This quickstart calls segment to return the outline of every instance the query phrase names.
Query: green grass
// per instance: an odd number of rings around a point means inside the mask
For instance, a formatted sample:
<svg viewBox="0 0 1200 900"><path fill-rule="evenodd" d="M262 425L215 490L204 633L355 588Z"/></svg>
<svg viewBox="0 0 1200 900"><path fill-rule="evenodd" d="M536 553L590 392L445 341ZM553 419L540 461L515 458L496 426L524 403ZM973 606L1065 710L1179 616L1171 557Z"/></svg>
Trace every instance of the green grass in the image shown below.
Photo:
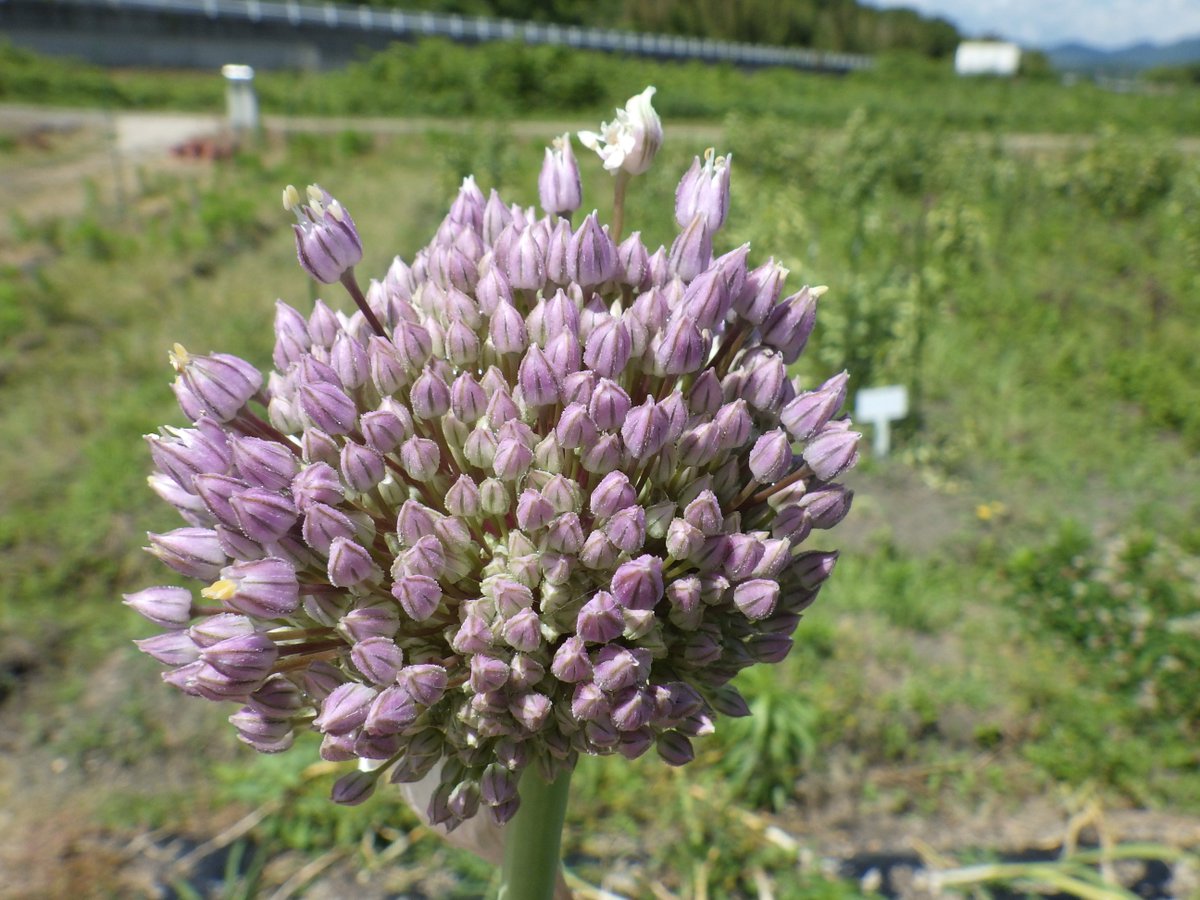
<svg viewBox="0 0 1200 900"><path fill-rule="evenodd" d="M793 269L792 281L831 284L801 375L810 381L850 365L857 386L895 380L912 386L921 404L899 436L896 460L864 464L857 510L866 520L784 664L746 673L738 682L758 716L724 725L682 774L656 761L584 760L577 774L565 847L579 876L642 897L657 883L681 895L753 896L759 871L782 897L855 897L858 890L798 863L754 822L799 823L827 791L852 792L865 812L931 815L1069 790L1095 790L1105 801L1200 813L1193 690L1194 646L1186 626L1197 614L1200 415L1197 163L1163 143L1106 133L1094 148L1071 155L1023 156L986 137L966 138L873 115L888 93L883 88L835 133L744 116L728 122L725 148L734 150L734 208L718 251L751 239L756 263L772 251ZM521 203L531 203L541 144L514 140L502 126L478 125L468 141L450 133L379 143L359 135L302 138L189 179L147 175L123 219L96 201L77 219L26 224L3 250L38 253L39 264L6 270L0 293L0 467L6 487L0 514L0 632L38 642L57 676L23 720L22 733L73 763L99 758L118 768L176 755L195 735L170 717L176 702L126 643L149 632L118 604L118 594L165 577L138 549L143 531L175 527L143 482L150 463L139 435L181 418L172 405L165 351L176 340L197 351L226 350L266 364L275 296L305 307L315 294L299 270L276 198L280 183L321 180L351 209L368 244L363 274L383 272L394 253L409 257L432 233L459 178L470 171ZM335 846L368 860L414 820L393 797L343 811L324 800L330 779L304 776L316 750L306 743L280 758L259 758L235 743L217 714L206 722L193 803L178 803L176 828L199 808L282 802L253 833L273 853L314 854ZM670 139L653 171L633 186L629 214L652 242L670 242L673 183L695 149ZM464 897L488 890L491 872L417 831L399 863L423 871L449 867ZM135 799L155 791L117 784L97 806L97 820L117 829L172 822L170 805ZM129 695L107 700L91 678L113 656ZM605 211L607 178L585 159L585 195ZM946 536L919 547L909 519ZM1101 111L1120 122L1125 101L1110 97ZM895 502L897 483L917 501Z"/></svg>

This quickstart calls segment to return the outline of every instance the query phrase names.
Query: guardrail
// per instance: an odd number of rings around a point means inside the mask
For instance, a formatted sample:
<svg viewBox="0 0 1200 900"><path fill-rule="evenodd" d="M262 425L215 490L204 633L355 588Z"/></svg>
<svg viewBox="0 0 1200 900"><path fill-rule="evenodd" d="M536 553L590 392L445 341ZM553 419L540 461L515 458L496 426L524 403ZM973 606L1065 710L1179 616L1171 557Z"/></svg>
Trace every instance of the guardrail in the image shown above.
<svg viewBox="0 0 1200 900"><path fill-rule="evenodd" d="M323 5L267 0L45 0L47 6L77 6L241 22L283 24L394 35L398 38L437 36L459 41L521 40L530 44L556 44L585 49L750 66L781 66L829 72L846 72L869 68L873 62L868 56L665 35L426 12L329 3Z"/></svg>

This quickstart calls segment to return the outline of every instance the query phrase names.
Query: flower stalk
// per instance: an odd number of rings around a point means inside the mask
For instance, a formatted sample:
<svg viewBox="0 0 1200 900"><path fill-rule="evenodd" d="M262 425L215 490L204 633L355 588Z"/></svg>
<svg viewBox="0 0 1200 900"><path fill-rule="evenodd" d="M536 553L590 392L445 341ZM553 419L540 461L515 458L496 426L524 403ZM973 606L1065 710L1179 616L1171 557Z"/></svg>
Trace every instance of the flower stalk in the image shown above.
<svg viewBox="0 0 1200 900"><path fill-rule="evenodd" d="M544 781L536 770L528 769L520 783L521 807L508 825L498 900L553 900L561 866L560 858L561 834L567 808L571 772L565 772L551 782Z"/></svg>

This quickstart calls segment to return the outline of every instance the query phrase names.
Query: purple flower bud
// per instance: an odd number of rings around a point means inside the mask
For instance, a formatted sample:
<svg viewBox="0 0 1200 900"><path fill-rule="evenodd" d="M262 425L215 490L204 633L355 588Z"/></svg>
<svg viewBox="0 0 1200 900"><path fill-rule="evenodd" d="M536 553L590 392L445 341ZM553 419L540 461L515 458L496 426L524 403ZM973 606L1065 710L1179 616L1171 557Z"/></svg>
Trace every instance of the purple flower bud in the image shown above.
<svg viewBox="0 0 1200 900"><path fill-rule="evenodd" d="M359 544L348 538L339 537L334 539L330 547L327 574L332 585L339 587L351 587L369 579L377 571L368 552Z"/></svg>
<svg viewBox="0 0 1200 900"><path fill-rule="evenodd" d="M188 634L182 631L170 631L134 642L138 649L164 665L171 666L184 666L199 660L200 649Z"/></svg>
<svg viewBox="0 0 1200 900"><path fill-rule="evenodd" d="M351 490L361 493L369 491L384 479L386 472L382 455L377 451L348 439L341 450L341 471L344 482Z"/></svg>
<svg viewBox="0 0 1200 900"><path fill-rule="evenodd" d="M680 310L681 314L691 318L699 329L715 330L724 323L725 317L731 306L731 299L727 287L725 275L720 269L713 267L697 275L688 285L684 293Z"/></svg>
<svg viewBox="0 0 1200 900"><path fill-rule="evenodd" d="M392 604L386 606L371 606L352 609L343 616L338 623L338 629L352 644L373 637L384 637L391 638L395 636L399 626L399 615Z"/></svg>
<svg viewBox="0 0 1200 900"><path fill-rule="evenodd" d="M746 401L760 410L773 413L778 411L786 390L790 387L785 366L778 354L766 352L758 355L741 386L741 395Z"/></svg>
<svg viewBox="0 0 1200 900"><path fill-rule="evenodd" d="M392 335L392 347L395 359L404 370L414 374L424 366L432 354L432 337L426 328L416 323L406 321L399 324ZM402 383L406 383L412 376L408 375ZM385 391L380 387L381 393L390 393L390 391Z"/></svg>
<svg viewBox="0 0 1200 900"><path fill-rule="evenodd" d="M584 221L571 239L567 259L567 271L572 280L584 287L599 285L615 278L618 271L617 249L606 229L599 225L597 216L594 211Z"/></svg>
<svg viewBox="0 0 1200 900"><path fill-rule="evenodd" d="M496 439L489 429L480 423L470 434L463 446L463 454L466 460L473 466L479 469L492 469L497 443Z"/></svg>
<svg viewBox="0 0 1200 900"><path fill-rule="evenodd" d="M518 382L525 402L528 406L537 407L557 403L558 393L555 375L542 350L535 344L528 348L519 367Z"/></svg>
<svg viewBox="0 0 1200 900"><path fill-rule="evenodd" d="M641 506L631 506L617 512L604 524L604 532L609 541L620 551L632 554L641 548L646 538L646 512Z"/></svg>
<svg viewBox="0 0 1200 900"><path fill-rule="evenodd" d="M271 675L249 698L249 707L261 717L276 720L287 719L301 710L307 704L303 694L293 681L282 675Z"/></svg>
<svg viewBox="0 0 1200 900"><path fill-rule="evenodd" d="M810 439L824 427L844 403L846 394L847 373L843 372L827 381L817 390L800 394L787 404L781 412L781 421L796 440L804 441Z"/></svg>
<svg viewBox="0 0 1200 900"><path fill-rule="evenodd" d="M223 570L221 579L203 592L204 596L222 600L228 608L240 613L265 619L283 617L295 612L299 605L299 587L295 569L291 563L279 558L268 558L238 563Z"/></svg>
<svg viewBox="0 0 1200 900"><path fill-rule="evenodd" d="M414 546L421 538L435 534L435 514L427 507L414 500L407 500L401 507L397 515L397 521L396 530L402 544L406 546Z"/></svg>
<svg viewBox="0 0 1200 900"><path fill-rule="evenodd" d="M584 545L585 536L578 516L571 511L558 516L549 524L544 539L545 546L550 550L566 554L577 554Z"/></svg>
<svg viewBox="0 0 1200 900"><path fill-rule="evenodd" d="M451 387L450 398L450 408L456 418L467 424L472 424L482 416L486 408L487 402L486 396L476 380L469 373L465 372L457 377Z"/></svg>
<svg viewBox="0 0 1200 900"><path fill-rule="evenodd" d="M316 280L328 284L336 282L362 258L362 244L353 221L348 212L328 193L313 185L308 188L308 204L301 205L299 194L291 185L284 193L285 208L291 208L297 215L298 224L294 225L298 261L303 269Z"/></svg>
<svg viewBox="0 0 1200 900"><path fill-rule="evenodd" d="M589 535L579 553L579 560L582 565L593 570L608 570L617 562L618 550L608 539L602 530L595 530Z"/></svg>
<svg viewBox="0 0 1200 900"><path fill-rule="evenodd" d="M780 349L785 364L790 365L798 359L812 331L815 321L818 292L806 287L773 308L761 326L763 344Z"/></svg>
<svg viewBox="0 0 1200 900"><path fill-rule="evenodd" d="M526 731L535 732L542 728L550 714L552 707L550 699L543 694L535 692L530 692L512 699L509 704L509 711L513 717Z"/></svg>
<svg viewBox="0 0 1200 900"><path fill-rule="evenodd" d="M260 682L268 676L278 656L278 650L274 642L264 634L252 633L227 638L201 650L200 659L206 664L228 678L240 682Z"/></svg>
<svg viewBox="0 0 1200 900"><path fill-rule="evenodd" d="M814 438L809 441L804 448L803 457L808 466L821 481L829 481L855 465L858 460L857 444L862 435L848 430L848 422L834 422L829 424Z"/></svg>
<svg viewBox="0 0 1200 900"><path fill-rule="evenodd" d="M768 617L773 613L778 602L780 593L779 584L773 580L763 579L752 579L735 586L733 597L734 603L745 616L752 620L760 620Z"/></svg>
<svg viewBox="0 0 1200 900"><path fill-rule="evenodd" d="M637 290L646 286L649 280L649 257L646 249L641 240L640 232L636 231L629 235L617 248L619 271L618 277Z"/></svg>
<svg viewBox="0 0 1200 900"><path fill-rule="evenodd" d="M249 437L239 437L232 441L232 459L243 478L250 483L272 491L278 491L288 487L297 473L299 468L294 454L286 447L276 442Z"/></svg>
<svg viewBox="0 0 1200 900"><path fill-rule="evenodd" d="M678 767L685 765L694 759L694 751L688 737L676 731L669 731L660 735L656 743L656 749L662 759L669 765Z"/></svg>
<svg viewBox="0 0 1200 900"><path fill-rule="evenodd" d="M354 390L365 384L369 376L369 361L363 345L344 331L336 339L330 353L330 363L344 388Z"/></svg>
<svg viewBox="0 0 1200 900"><path fill-rule="evenodd" d="M509 302L501 300L492 315L489 324L489 335L492 343L498 353L520 353L529 345L525 322L521 315Z"/></svg>
<svg viewBox="0 0 1200 900"><path fill-rule="evenodd" d="M612 699L612 719L615 726L620 732L633 732L648 725L654 712L654 703L649 693L641 688L629 687L618 692Z"/></svg>
<svg viewBox="0 0 1200 900"><path fill-rule="evenodd" d="M688 523L694 526L706 536L712 536L720 533L723 527L723 516L716 496L710 491L705 491L700 493L684 510L684 517Z"/></svg>
<svg viewBox="0 0 1200 900"><path fill-rule="evenodd" d="M688 406L691 412L698 415L712 416L720 409L722 402L722 392L719 380L711 369L705 369L695 380L688 395Z"/></svg>
<svg viewBox="0 0 1200 900"><path fill-rule="evenodd" d="M755 325L763 323L779 301L788 270L779 264L773 258L747 274L743 287L734 300L733 307L744 319Z"/></svg>
<svg viewBox="0 0 1200 900"><path fill-rule="evenodd" d="M551 668L552 674L560 681L566 683L574 683L582 681L590 676L592 669L591 663L587 655L583 639L577 636L572 636L567 638L555 653Z"/></svg>
<svg viewBox="0 0 1200 900"><path fill-rule="evenodd" d="M366 685L354 682L349 682L338 686L321 702L319 714L313 722L313 726L321 733L338 736L345 735L362 726L366 720L377 694L376 690Z"/></svg>
<svg viewBox="0 0 1200 900"><path fill-rule="evenodd" d="M473 479L467 475L460 475L446 494L446 510L452 515L467 518L476 518L480 512L480 496L478 487Z"/></svg>
<svg viewBox="0 0 1200 900"><path fill-rule="evenodd" d="M332 787L330 797L333 802L345 806L353 806L363 803L373 794L378 782L379 775L378 771L356 771L348 773L339 778Z"/></svg>
<svg viewBox="0 0 1200 900"><path fill-rule="evenodd" d="M340 480L332 466L319 462L307 466L293 479L291 487L294 500L298 509L303 510L314 504L336 505L344 498Z"/></svg>
<svg viewBox="0 0 1200 900"><path fill-rule="evenodd" d="M722 225L728 213L730 194L730 174L731 156L715 156L711 147L705 154L703 165L697 156L676 190L675 207L676 222L683 228L697 215L703 216L710 232L715 233Z"/></svg>
<svg viewBox="0 0 1200 900"><path fill-rule="evenodd" d="M669 273L680 278L687 284L708 267L712 259L711 233L702 214L697 214L677 237L673 243L667 260Z"/></svg>
<svg viewBox="0 0 1200 900"><path fill-rule="evenodd" d="M426 368L410 389L410 405L414 417L418 419L432 419L442 417L450 408L450 390L444 381L430 368Z"/></svg>
<svg viewBox="0 0 1200 900"><path fill-rule="evenodd" d="M298 511L287 497L267 490L250 488L231 498L230 503L242 532L252 540L265 544L274 542L287 533L298 517Z"/></svg>
<svg viewBox="0 0 1200 900"><path fill-rule="evenodd" d="M206 356L192 356L180 345L176 344L171 354L172 363L179 373L183 388L205 412L219 422L226 422L236 417L251 397L257 393L263 382L261 373L249 363L234 356L219 353Z"/></svg>
<svg viewBox="0 0 1200 900"><path fill-rule="evenodd" d="M784 477L791 468L793 455L790 442L785 432L780 429L775 429L759 437L749 455L749 466L754 479L760 483L767 484L773 483Z"/></svg>
<svg viewBox="0 0 1200 900"><path fill-rule="evenodd" d="M451 648L460 655L480 653L488 650L492 645L492 634L488 623L480 616L468 613L451 642Z"/></svg>
<svg viewBox="0 0 1200 900"><path fill-rule="evenodd" d="M632 505L636 502L636 494L625 472L615 471L605 475L593 490L589 504L590 511L598 518L608 518L620 510Z"/></svg>
<svg viewBox="0 0 1200 900"><path fill-rule="evenodd" d="M504 252L502 262L511 287L515 289L532 291L540 289L545 284L546 278L544 251L538 245L532 229L526 228L520 232Z"/></svg>
<svg viewBox="0 0 1200 900"><path fill-rule="evenodd" d="M469 683L472 691L478 694L490 693L501 689L508 681L510 672L508 664L502 660L480 652L471 657L470 664L470 676Z"/></svg>
<svg viewBox="0 0 1200 900"><path fill-rule="evenodd" d="M538 180L539 198L543 209L550 215L570 216L581 204L581 184L579 170L571 148L570 133L554 139L553 148L546 148L544 161Z"/></svg>
<svg viewBox="0 0 1200 900"><path fill-rule="evenodd" d="M385 686L393 682L403 663L403 652L391 639L384 637L371 637L354 645L351 650L351 660L356 669L373 684Z"/></svg>
<svg viewBox="0 0 1200 900"><path fill-rule="evenodd" d="M586 341L583 362L598 374L606 378L617 378L629 362L632 352L632 344L628 328L620 319L609 318L592 330Z"/></svg>
<svg viewBox="0 0 1200 900"><path fill-rule="evenodd" d="M277 368L282 371L287 369L289 365L298 361L311 347L311 339L306 321L302 315L293 308L281 300L277 300L274 327L276 338L273 360Z"/></svg>
<svg viewBox="0 0 1200 900"><path fill-rule="evenodd" d="M765 547L762 541L750 535L744 534L733 534L728 536L728 554L724 562L724 572L732 582L740 582L752 577L765 552Z"/></svg>
<svg viewBox="0 0 1200 900"><path fill-rule="evenodd" d="M425 482L432 478L439 468L441 461L439 449L434 441L424 438L414 437L407 440L401 445L399 454L401 466L409 477L418 482Z"/></svg>
<svg viewBox="0 0 1200 900"><path fill-rule="evenodd" d="M533 451L520 441L514 438L506 438L498 442L492 465L493 470L497 477L505 481L515 481L525 474L533 460Z"/></svg>
<svg viewBox="0 0 1200 900"><path fill-rule="evenodd" d="M339 386L328 382L303 383L298 387L297 394L303 414L313 426L328 434L337 435L346 434L354 428L357 422L357 411L354 403Z"/></svg>
<svg viewBox="0 0 1200 900"><path fill-rule="evenodd" d="M710 347L696 322L687 315L679 315L672 318L658 340L653 343L655 365L666 375L681 375L697 371L707 359Z"/></svg>
<svg viewBox="0 0 1200 900"><path fill-rule="evenodd" d="M294 739L294 730L291 722L268 718L247 705L229 717L228 721L233 725L238 734L238 738L259 752L268 753L280 752L290 748Z"/></svg>
<svg viewBox="0 0 1200 900"><path fill-rule="evenodd" d="M178 572L186 576L206 581L215 580L227 559L214 530L198 528L181 528L162 534L149 533L150 552Z"/></svg>
<svg viewBox="0 0 1200 900"><path fill-rule="evenodd" d="M437 703L445 693L448 683L447 671L439 665L422 664L407 666L399 672L396 679L400 687L408 691L417 703L424 707L430 707Z"/></svg>
<svg viewBox="0 0 1200 900"><path fill-rule="evenodd" d="M123 595L125 603L149 621L164 628L179 629L187 627L191 619L192 593L184 588L164 586L148 588L132 594Z"/></svg>
<svg viewBox="0 0 1200 900"><path fill-rule="evenodd" d="M411 574L396 580L390 591L408 616L415 621L424 621L435 613L441 601L442 592L438 582L430 576Z"/></svg>
<svg viewBox="0 0 1200 900"><path fill-rule="evenodd" d="M635 610L653 609L663 595L662 559L646 554L623 564L614 572L611 582L611 591L617 603L623 607Z"/></svg>
<svg viewBox="0 0 1200 900"><path fill-rule="evenodd" d="M536 611L530 607L521 610L505 622L502 631L503 638L512 648L521 652L530 653L535 651L540 647L542 642L540 629L541 623Z"/></svg>
<svg viewBox="0 0 1200 900"><path fill-rule="evenodd" d="M402 442L413 435L413 423L407 409L387 398L384 407L361 415L359 426L367 446L380 453L387 453L392 451ZM404 413L398 413L396 409L402 409Z"/></svg>
<svg viewBox="0 0 1200 900"><path fill-rule="evenodd" d="M843 519L850 509L853 493L839 484L833 484L807 492L800 500L797 505L808 511L814 528L827 529L834 527Z"/></svg>
<svg viewBox="0 0 1200 900"><path fill-rule="evenodd" d="M541 495L538 491L529 489L523 492L518 501L516 513L518 527L527 532L533 532L546 526L554 516L554 509Z"/></svg>
<svg viewBox="0 0 1200 900"><path fill-rule="evenodd" d="M621 437L630 454L637 460L644 460L660 450L666 442L669 421L665 412L648 396L643 404L633 408L629 413L621 427Z"/></svg>
<svg viewBox="0 0 1200 900"><path fill-rule="evenodd" d="M624 630L624 623L620 608L610 593L599 591L581 607L576 623L576 631L579 637L589 643L606 644L620 636Z"/></svg>

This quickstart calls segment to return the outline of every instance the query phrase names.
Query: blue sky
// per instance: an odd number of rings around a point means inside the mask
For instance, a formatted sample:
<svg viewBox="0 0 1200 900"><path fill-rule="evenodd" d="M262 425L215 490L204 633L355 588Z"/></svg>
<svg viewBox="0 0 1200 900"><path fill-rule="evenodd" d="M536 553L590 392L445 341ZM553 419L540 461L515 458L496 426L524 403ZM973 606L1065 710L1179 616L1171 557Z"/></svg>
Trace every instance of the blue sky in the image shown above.
<svg viewBox="0 0 1200 900"><path fill-rule="evenodd" d="M1142 41L1164 43L1200 35L1200 0L865 0L874 6L904 6L949 19L969 36L995 32L1027 46L1046 46L1077 41L1111 49Z"/></svg>

